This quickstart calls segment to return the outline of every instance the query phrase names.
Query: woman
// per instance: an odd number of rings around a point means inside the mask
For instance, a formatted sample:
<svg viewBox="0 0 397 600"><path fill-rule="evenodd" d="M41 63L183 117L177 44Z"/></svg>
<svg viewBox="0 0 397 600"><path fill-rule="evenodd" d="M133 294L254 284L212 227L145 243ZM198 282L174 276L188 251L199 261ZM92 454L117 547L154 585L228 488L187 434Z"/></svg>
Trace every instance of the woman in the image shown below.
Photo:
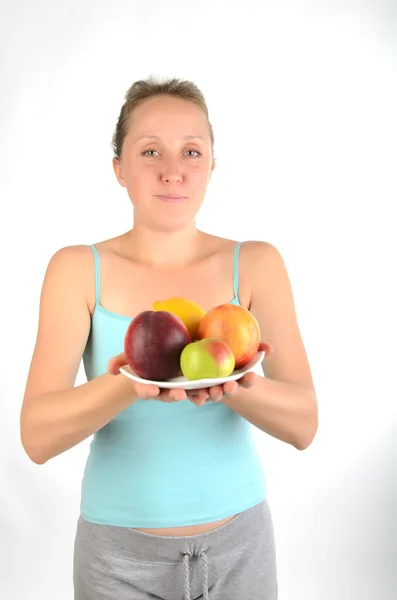
<svg viewBox="0 0 397 600"><path fill-rule="evenodd" d="M204 97L193 83L176 80L158 82L151 80L136 82L128 92L115 129L113 166L118 183L126 189L134 210L134 226L124 234L92 245L61 248L50 259L42 289L39 326L21 413L21 440L30 459L40 465L94 434L82 484L81 510L75 543L74 564L75 600L180 599L276 600L277 596L276 553L265 480L260 460L251 436L252 425L300 450L310 445L317 430L317 403L311 373L298 325L288 276L279 251L270 243L255 241L239 242L210 235L198 229L195 221L214 169L213 134ZM179 296L195 301L206 310L227 301L248 308L259 322L265 353L266 378L251 373L239 381L197 391L197 396L180 389L168 390L137 384L119 373L120 366L127 363L122 344L129 324L135 314L151 308L155 300ZM75 378L82 358L88 382L75 387Z"/></svg>

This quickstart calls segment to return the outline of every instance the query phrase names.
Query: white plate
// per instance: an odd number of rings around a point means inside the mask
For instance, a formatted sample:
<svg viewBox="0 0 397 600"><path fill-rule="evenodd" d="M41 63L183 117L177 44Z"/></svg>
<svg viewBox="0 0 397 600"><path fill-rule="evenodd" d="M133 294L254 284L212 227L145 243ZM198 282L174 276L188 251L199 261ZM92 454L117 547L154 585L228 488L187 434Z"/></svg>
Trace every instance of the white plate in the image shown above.
<svg viewBox="0 0 397 600"><path fill-rule="evenodd" d="M154 384L161 388L174 389L179 388L187 390L190 390L209 387L222 384L228 381L238 380L244 375L255 368L256 365L261 363L265 356L265 351L258 351L249 363L242 368L233 371L232 374L226 377L218 378L209 378L190 381L183 376L181 376L164 381L155 381L139 378L133 371L128 364L120 368L120 372L127 377L137 382L145 384Z"/></svg>

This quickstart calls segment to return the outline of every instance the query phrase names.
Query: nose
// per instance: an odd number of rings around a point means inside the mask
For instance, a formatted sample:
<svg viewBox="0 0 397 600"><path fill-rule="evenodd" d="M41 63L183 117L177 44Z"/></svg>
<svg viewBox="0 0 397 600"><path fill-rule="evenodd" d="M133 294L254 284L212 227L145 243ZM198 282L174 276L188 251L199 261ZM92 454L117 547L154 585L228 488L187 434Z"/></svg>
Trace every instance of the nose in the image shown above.
<svg viewBox="0 0 397 600"><path fill-rule="evenodd" d="M168 161L164 167L162 171L161 176L163 182L172 184L175 183L179 183L182 181L183 177L182 173L181 166L178 161Z"/></svg>

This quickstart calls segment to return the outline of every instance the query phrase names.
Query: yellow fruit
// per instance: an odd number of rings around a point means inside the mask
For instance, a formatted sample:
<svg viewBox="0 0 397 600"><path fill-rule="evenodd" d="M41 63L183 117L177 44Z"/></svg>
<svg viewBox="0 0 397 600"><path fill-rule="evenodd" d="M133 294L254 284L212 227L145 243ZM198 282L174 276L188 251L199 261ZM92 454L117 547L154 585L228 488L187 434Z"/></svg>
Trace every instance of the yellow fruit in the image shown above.
<svg viewBox="0 0 397 600"><path fill-rule="evenodd" d="M181 297L174 297L164 300L154 301L152 309L155 311L166 311L175 315L181 319L186 326L193 340L197 338L197 333L200 322L206 312L200 305L188 299Z"/></svg>

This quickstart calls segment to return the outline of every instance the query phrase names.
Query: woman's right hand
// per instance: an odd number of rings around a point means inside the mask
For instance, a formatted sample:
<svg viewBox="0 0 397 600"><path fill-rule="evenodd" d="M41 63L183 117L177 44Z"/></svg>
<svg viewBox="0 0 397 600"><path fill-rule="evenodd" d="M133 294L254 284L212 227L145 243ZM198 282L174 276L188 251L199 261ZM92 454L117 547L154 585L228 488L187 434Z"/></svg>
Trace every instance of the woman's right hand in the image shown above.
<svg viewBox="0 0 397 600"><path fill-rule="evenodd" d="M164 389L152 384L143 384L131 380L131 384L138 397L145 400L152 399L170 403L188 399L193 403L199 406L204 404L208 399L210 395L208 390L203 389L197 390L197 394L193 396L187 396L186 391L183 389L178 388L172 389ZM123 352L111 358L108 363L108 373L115 376L120 374L120 367L128 365L126 354Z"/></svg>

